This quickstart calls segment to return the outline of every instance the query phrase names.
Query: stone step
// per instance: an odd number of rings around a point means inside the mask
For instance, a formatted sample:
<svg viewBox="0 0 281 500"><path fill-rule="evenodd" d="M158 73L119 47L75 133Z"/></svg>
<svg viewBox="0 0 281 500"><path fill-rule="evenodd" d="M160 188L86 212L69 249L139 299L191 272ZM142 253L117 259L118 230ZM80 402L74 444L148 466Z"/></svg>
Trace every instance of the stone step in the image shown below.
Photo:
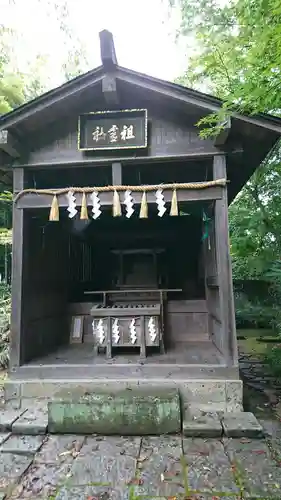
<svg viewBox="0 0 281 500"><path fill-rule="evenodd" d="M157 394L161 391L179 390L182 406L197 410L211 412L229 412L242 410L242 381L238 379L212 378L201 379L195 378L184 378L175 380L170 378L170 374L167 370L166 375L160 378L157 367L154 371L154 379L144 378L139 372L139 379L131 378L123 379L116 376L114 380L110 378L104 379L95 378L81 379L63 379L59 378L55 379L38 378L30 379L8 379L5 383L5 401L14 409L30 407L33 401L56 401L77 399L87 394L92 394L98 392L115 392L116 388L123 391L132 390L151 390Z"/></svg>
<svg viewBox="0 0 281 500"><path fill-rule="evenodd" d="M50 433L100 434L105 435L160 435L180 432L182 427L180 398L178 390L156 391L136 389L113 393L109 392L103 392L90 394L76 400L52 401L48 403L48 429Z"/></svg>

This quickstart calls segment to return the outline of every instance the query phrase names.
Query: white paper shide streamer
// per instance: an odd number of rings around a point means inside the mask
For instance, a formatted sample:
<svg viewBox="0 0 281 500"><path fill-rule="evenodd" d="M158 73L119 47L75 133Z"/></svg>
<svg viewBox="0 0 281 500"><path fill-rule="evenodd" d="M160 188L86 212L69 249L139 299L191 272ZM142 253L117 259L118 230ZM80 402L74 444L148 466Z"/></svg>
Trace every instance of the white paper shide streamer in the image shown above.
<svg viewBox="0 0 281 500"><path fill-rule="evenodd" d="M158 216L161 217L163 216L167 209L166 209L165 205L165 201L162 189L158 189L155 194L156 198L156 201L158 209Z"/></svg>
<svg viewBox="0 0 281 500"><path fill-rule="evenodd" d="M94 319L92 323L93 334L95 335L95 334L97 330L97 336L100 344L104 344L103 343L105 339L105 333L104 328L103 319L100 319L97 323L97 327Z"/></svg>
<svg viewBox="0 0 281 500"><path fill-rule="evenodd" d="M157 335L155 325L154 318L152 317L150 317L148 324L148 329L151 340L153 343L155 340Z"/></svg>
<svg viewBox="0 0 281 500"><path fill-rule="evenodd" d="M133 207L134 203L133 197L131 196L131 192L130 190L126 190L124 196L124 204L126 208L126 217L129 218L131 217L134 212L135 211Z"/></svg>
<svg viewBox="0 0 281 500"><path fill-rule="evenodd" d="M119 330L118 319L115 319L112 326L112 334L115 343L118 343L120 339Z"/></svg>
<svg viewBox="0 0 281 500"><path fill-rule="evenodd" d="M137 339L135 323L136 320L133 318L130 323L129 329L130 333L130 337L132 344L135 344Z"/></svg>
<svg viewBox="0 0 281 500"><path fill-rule="evenodd" d="M75 197L73 192L71 191L70 190L67 194L68 202L68 206L67 210L69 213L69 218L74 218L75 216L78 212L76 208L76 197Z"/></svg>
<svg viewBox="0 0 281 500"><path fill-rule="evenodd" d="M98 193L95 190L91 195L90 197L92 202L92 214L93 219L97 219L101 214L102 213L100 209L100 201Z"/></svg>

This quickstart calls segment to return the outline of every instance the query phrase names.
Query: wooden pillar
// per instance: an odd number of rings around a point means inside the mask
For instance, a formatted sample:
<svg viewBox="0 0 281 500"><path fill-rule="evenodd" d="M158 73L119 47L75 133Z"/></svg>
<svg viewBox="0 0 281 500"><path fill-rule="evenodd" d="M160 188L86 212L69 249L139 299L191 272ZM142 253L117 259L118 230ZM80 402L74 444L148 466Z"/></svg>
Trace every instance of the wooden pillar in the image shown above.
<svg viewBox="0 0 281 500"><path fill-rule="evenodd" d="M23 361L23 337L24 333L23 328L23 288L24 254L24 237L25 229L24 210L16 208L14 204L13 209L13 228L12 232L13 236L12 251L12 299L11 322L10 355L10 369L21 365ZM13 172L13 192L24 189L24 168L16 168Z"/></svg>
<svg viewBox="0 0 281 500"><path fill-rule="evenodd" d="M221 330L223 351L227 364L235 364L238 362L236 333L235 322L234 304L231 262L229 240L228 215L228 208L227 185L223 190L222 200L215 200L215 231L216 247L217 269L217 274L219 290ZM227 178L226 163L226 159L224 155L214 156L213 171L213 175L214 179Z"/></svg>

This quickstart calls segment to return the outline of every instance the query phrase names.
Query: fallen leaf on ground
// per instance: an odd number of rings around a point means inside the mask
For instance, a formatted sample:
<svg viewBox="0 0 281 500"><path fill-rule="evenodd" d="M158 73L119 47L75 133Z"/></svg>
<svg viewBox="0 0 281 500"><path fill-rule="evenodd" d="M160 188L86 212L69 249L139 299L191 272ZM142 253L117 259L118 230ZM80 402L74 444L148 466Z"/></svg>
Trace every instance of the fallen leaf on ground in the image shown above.
<svg viewBox="0 0 281 500"><path fill-rule="evenodd" d="M76 458L80 453L81 446L78 450L78 447L76 446L74 447L70 450L65 451L60 453L59 456L60 457L61 457L65 456L70 455L74 458Z"/></svg>
<svg viewBox="0 0 281 500"><path fill-rule="evenodd" d="M252 440L248 438L244 437L243 436L240 440L241 443L248 443L252 442Z"/></svg>
<svg viewBox="0 0 281 500"><path fill-rule="evenodd" d="M141 485L143 484L143 480L140 478L133 478L126 484L131 485Z"/></svg>
<svg viewBox="0 0 281 500"><path fill-rule="evenodd" d="M161 482L167 481L171 481L174 478L180 475L180 472L178 471L173 472L171 471L165 471L165 474L161 473L160 478L161 478Z"/></svg>
<svg viewBox="0 0 281 500"><path fill-rule="evenodd" d="M142 456L138 457L137 462L143 462L148 459L148 456L146 455L144 456Z"/></svg>
<svg viewBox="0 0 281 500"><path fill-rule="evenodd" d="M71 455L72 454L72 450L67 450L69 451L62 452L58 455L60 456L64 456Z"/></svg>

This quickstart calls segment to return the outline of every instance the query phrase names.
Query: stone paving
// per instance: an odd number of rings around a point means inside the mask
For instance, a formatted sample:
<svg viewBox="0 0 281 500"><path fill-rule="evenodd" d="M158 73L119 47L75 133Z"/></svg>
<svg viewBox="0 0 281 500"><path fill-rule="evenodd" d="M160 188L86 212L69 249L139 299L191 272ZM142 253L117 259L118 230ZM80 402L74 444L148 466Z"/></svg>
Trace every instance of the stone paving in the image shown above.
<svg viewBox="0 0 281 500"><path fill-rule="evenodd" d="M32 408L15 410L6 406L0 409L0 500L44 499L49 500L109 500L166 499L205 500L256 499L281 500L281 424L277 421L263 421L262 428L251 414L226 414L220 419L214 414L184 421L183 431L186 436L128 437L117 437L46 434L48 420L46 406L34 403ZM246 429L247 436L241 437ZM240 437L236 437L238 429ZM240 423L237 427L237 417Z"/></svg>
<svg viewBox="0 0 281 500"><path fill-rule="evenodd" d="M14 435L7 431L0 434L0 499L19 500L31 499L66 500L135 500L143 498L211 500L248 499L281 500L281 425L277 422L263 422L267 437L263 439L235 438L187 438L180 436L136 437L115 437L63 435Z"/></svg>

